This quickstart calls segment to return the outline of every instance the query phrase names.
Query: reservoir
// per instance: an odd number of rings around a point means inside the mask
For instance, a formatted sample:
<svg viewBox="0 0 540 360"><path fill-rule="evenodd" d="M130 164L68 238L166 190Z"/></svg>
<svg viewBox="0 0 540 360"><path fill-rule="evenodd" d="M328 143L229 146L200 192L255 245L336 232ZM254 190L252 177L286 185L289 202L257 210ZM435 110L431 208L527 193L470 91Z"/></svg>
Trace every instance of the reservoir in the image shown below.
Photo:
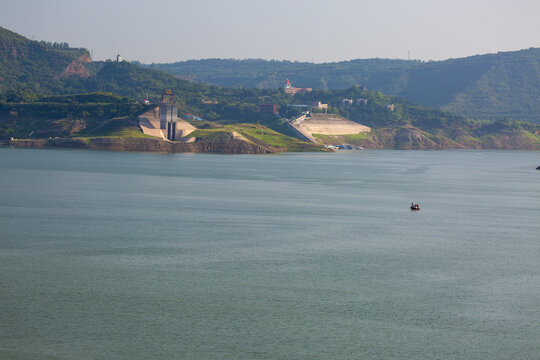
<svg viewBox="0 0 540 360"><path fill-rule="evenodd" d="M540 152L502 151L372 151L329 153L299 153L259 156L245 155L169 154L0 148L0 359L505 359L538 359L540 352L540 194ZM410 202L420 203L421 211L409 211Z"/></svg>

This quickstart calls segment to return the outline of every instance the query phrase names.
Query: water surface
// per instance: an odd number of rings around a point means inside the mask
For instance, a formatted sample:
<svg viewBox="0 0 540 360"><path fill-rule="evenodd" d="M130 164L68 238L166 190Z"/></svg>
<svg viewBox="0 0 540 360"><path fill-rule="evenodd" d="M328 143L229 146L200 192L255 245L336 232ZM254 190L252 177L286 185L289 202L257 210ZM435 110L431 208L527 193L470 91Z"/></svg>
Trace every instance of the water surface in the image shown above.
<svg viewBox="0 0 540 360"><path fill-rule="evenodd" d="M395 151L369 151L328 154L290 154L270 156L122 153L90 151L12 149L0 148L0 359L487 359L539 359L540 346L540 171L534 170L540 160L538 152L453 151L435 152ZM420 213L407 209L412 200L422 205Z"/></svg>

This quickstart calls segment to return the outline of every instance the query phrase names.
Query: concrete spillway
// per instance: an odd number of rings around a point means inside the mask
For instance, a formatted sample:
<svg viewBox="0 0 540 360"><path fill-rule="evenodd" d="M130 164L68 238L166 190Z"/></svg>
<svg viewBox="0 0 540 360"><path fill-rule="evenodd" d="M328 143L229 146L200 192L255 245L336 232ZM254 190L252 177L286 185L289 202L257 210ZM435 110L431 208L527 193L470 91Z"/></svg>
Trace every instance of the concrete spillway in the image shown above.
<svg viewBox="0 0 540 360"><path fill-rule="evenodd" d="M313 136L313 134L334 135L348 135L371 131L371 128L346 119L338 115L332 114L311 114L311 116L302 115L289 123L290 127L300 134L306 139L317 144L317 140Z"/></svg>
<svg viewBox="0 0 540 360"><path fill-rule="evenodd" d="M144 113L139 116L139 124L144 134L161 138L167 141L167 130L161 129L159 108L157 107ZM175 134L175 139L180 140L194 131L198 129L187 122L181 119L177 119L176 121ZM192 142L195 139L191 139Z"/></svg>

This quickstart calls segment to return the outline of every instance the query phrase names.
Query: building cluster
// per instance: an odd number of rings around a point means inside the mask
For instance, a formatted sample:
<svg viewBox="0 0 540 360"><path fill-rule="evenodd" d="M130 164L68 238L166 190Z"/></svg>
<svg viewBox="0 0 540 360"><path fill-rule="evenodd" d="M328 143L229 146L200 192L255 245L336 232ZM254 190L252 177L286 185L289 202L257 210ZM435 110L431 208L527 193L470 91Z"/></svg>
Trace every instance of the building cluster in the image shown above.
<svg viewBox="0 0 540 360"><path fill-rule="evenodd" d="M316 101L318 102L313 103L312 108L316 109L327 110L328 108L328 104L324 103L321 103L320 101Z"/></svg>
<svg viewBox="0 0 540 360"><path fill-rule="evenodd" d="M312 90L312 88L297 88L292 86L289 80L290 79L286 79L286 84L285 82L284 90L286 94L294 95L298 93L302 94L303 93L311 92Z"/></svg>

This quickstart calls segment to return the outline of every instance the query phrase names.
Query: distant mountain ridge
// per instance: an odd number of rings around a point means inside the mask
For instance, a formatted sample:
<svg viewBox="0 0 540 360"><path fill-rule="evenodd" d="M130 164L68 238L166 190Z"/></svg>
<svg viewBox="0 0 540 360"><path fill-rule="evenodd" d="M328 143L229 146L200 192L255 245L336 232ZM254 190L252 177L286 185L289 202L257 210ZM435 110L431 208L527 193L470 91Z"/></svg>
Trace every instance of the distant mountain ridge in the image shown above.
<svg viewBox="0 0 540 360"><path fill-rule="evenodd" d="M410 101L426 106L439 108L465 116L478 119L506 119L523 120L540 122L540 48L532 48L524 50L474 56L463 58L429 62L383 59L369 59L317 64L312 63L253 59L244 60L224 59L191 60L168 64L153 64L147 66L164 71L183 78L224 86L254 88L276 88L282 86L285 79L289 78L295 86L310 87L317 89L343 89L355 84L360 84L392 95L404 97Z"/></svg>

